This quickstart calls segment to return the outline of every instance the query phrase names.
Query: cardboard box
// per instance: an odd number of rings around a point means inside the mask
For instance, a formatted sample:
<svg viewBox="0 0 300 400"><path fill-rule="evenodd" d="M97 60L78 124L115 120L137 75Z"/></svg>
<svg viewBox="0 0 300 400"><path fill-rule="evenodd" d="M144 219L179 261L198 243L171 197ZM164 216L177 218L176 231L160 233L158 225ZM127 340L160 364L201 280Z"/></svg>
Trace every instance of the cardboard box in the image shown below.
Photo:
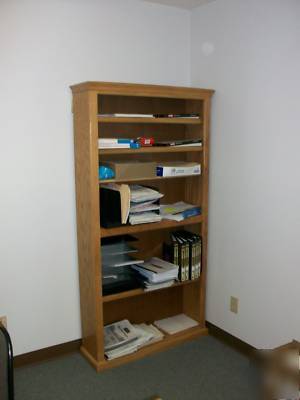
<svg viewBox="0 0 300 400"><path fill-rule="evenodd" d="M120 179L132 179L149 178L156 177L156 170L157 164L156 162L128 161L119 161L117 162L106 162L105 164L114 170L115 174L115 179L119 180Z"/></svg>

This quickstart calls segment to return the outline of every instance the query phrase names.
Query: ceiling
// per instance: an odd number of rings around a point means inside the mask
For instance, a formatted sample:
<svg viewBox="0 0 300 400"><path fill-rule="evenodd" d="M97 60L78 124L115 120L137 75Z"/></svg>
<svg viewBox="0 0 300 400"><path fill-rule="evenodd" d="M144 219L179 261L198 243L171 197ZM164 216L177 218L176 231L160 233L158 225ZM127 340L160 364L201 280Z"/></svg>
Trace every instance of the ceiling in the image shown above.
<svg viewBox="0 0 300 400"><path fill-rule="evenodd" d="M191 9L210 2L215 1L216 0L141 0L144 1L166 5L183 8L187 9Z"/></svg>

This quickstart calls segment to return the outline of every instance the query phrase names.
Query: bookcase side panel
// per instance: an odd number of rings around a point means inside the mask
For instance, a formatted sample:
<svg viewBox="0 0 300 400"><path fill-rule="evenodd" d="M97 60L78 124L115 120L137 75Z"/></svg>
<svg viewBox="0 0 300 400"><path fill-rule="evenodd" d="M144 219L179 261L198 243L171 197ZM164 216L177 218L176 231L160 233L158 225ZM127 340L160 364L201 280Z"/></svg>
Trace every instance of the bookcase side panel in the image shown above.
<svg viewBox="0 0 300 400"><path fill-rule="evenodd" d="M97 95L93 92L81 92L74 94L73 102L75 146L76 199L77 213L77 227L78 247L81 315L83 348L96 360L100 361L104 359L103 342L103 324L102 305L100 301L101 288L100 281L100 240L99 207L98 166L98 148L97 143L98 135L97 112Z"/></svg>
<svg viewBox="0 0 300 400"><path fill-rule="evenodd" d="M205 323L205 310L206 288L207 264L208 226L208 200L209 178L209 147L210 125L211 97L209 97L204 100L203 125L203 138L202 173L203 180L202 187L202 210L204 217L203 223L201 225L202 247L202 263L200 285L200 301L201 305L200 322L203 327Z"/></svg>

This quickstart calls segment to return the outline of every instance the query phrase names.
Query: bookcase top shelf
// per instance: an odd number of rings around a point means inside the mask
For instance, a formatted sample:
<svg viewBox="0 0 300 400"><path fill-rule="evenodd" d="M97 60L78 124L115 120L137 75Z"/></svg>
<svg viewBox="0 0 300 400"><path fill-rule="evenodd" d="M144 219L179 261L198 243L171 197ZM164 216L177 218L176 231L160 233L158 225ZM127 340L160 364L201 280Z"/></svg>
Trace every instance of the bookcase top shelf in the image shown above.
<svg viewBox="0 0 300 400"><path fill-rule="evenodd" d="M199 216L191 217L179 222L170 220L163 220L160 222L151 223L134 225L124 225L119 227L113 228L105 228L101 227L101 237L103 238L107 237L118 236L126 234L133 234L143 232L153 231L162 229L175 228L184 226L191 225L203 222L204 218L202 214Z"/></svg>
<svg viewBox="0 0 300 400"><path fill-rule="evenodd" d="M179 153L198 152L202 152L202 147L200 146L186 146L178 147L180 146L169 147L165 146L157 147L153 146L155 147L142 147L138 149L99 149L99 156L103 155L124 154L140 154L163 153Z"/></svg>
<svg viewBox="0 0 300 400"><path fill-rule="evenodd" d="M98 122L103 123L115 123L113 124L122 123L128 123L132 124L136 123L143 124L177 124L194 125L198 125L202 123L201 119L199 118L159 118L137 117L104 117L98 116Z"/></svg>
<svg viewBox="0 0 300 400"><path fill-rule="evenodd" d="M70 86L74 95L74 93L89 91L93 91L99 94L130 96L134 96L170 98L189 99L199 99L210 98L213 94L215 90L207 89L201 89L188 87L172 86L148 85L141 84L123 83L99 82L89 81Z"/></svg>

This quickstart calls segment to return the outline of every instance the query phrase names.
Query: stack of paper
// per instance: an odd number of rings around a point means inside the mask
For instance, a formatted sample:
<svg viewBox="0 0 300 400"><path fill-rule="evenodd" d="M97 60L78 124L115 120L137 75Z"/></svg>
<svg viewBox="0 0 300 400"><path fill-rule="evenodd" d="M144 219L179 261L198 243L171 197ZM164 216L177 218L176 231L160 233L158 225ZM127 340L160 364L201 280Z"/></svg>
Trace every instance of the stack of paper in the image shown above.
<svg viewBox="0 0 300 400"><path fill-rule="evenodd" d="M173 204L161 205L160 208L160 212L162 219L174 220L178 222L190 217L200 215L201 213L201 208L195 205L189 204L182 201Z"/></svg>
<svg viewBox="0 0 300 400"><path fill-rule="evenodd" d="M138 143L136 143L134 139L112 138L101 138L99 139L98 140L98 148L101 149L123 148L138 148L140 147Z"/></svg>
<svg viewBox="0 0 300 400"><path fill-rule="evenodd" d="M163 197L163 194L151 188L139 185L130 185L130 205L129 224L133 225L145 223L160 222L162 218L159 214L160 207L157 203L159 199Z"/></svg>
<svg viewBox="0 0 300 400"><path fill-rule="evenodd" d="M178 277L178 266L174 264L165 261L157 257L153 257L148 261L141 265L132 265L133 269L138 272L145 287L145 291L149 291L171 286L175 281Z"/></svg>
<svg viewBox="0 0 300 400"><path fill-rule="evenodd" d="M169 334L174 334L179 332L199 325L199 323L191 318L184 314L180 314L172 317L167 318L156 321L154 323L158 328Z"/></svg>
<svg viewBox="0 0 300 400"><path fill-rule="evenodd" d="M127 320L123 320L104 327L104 341L105 355L109 360L129 354L130 354L147 345L162 339L164 336L157 328L152 325L141 324L137 325L133 325Z"/></svg>

